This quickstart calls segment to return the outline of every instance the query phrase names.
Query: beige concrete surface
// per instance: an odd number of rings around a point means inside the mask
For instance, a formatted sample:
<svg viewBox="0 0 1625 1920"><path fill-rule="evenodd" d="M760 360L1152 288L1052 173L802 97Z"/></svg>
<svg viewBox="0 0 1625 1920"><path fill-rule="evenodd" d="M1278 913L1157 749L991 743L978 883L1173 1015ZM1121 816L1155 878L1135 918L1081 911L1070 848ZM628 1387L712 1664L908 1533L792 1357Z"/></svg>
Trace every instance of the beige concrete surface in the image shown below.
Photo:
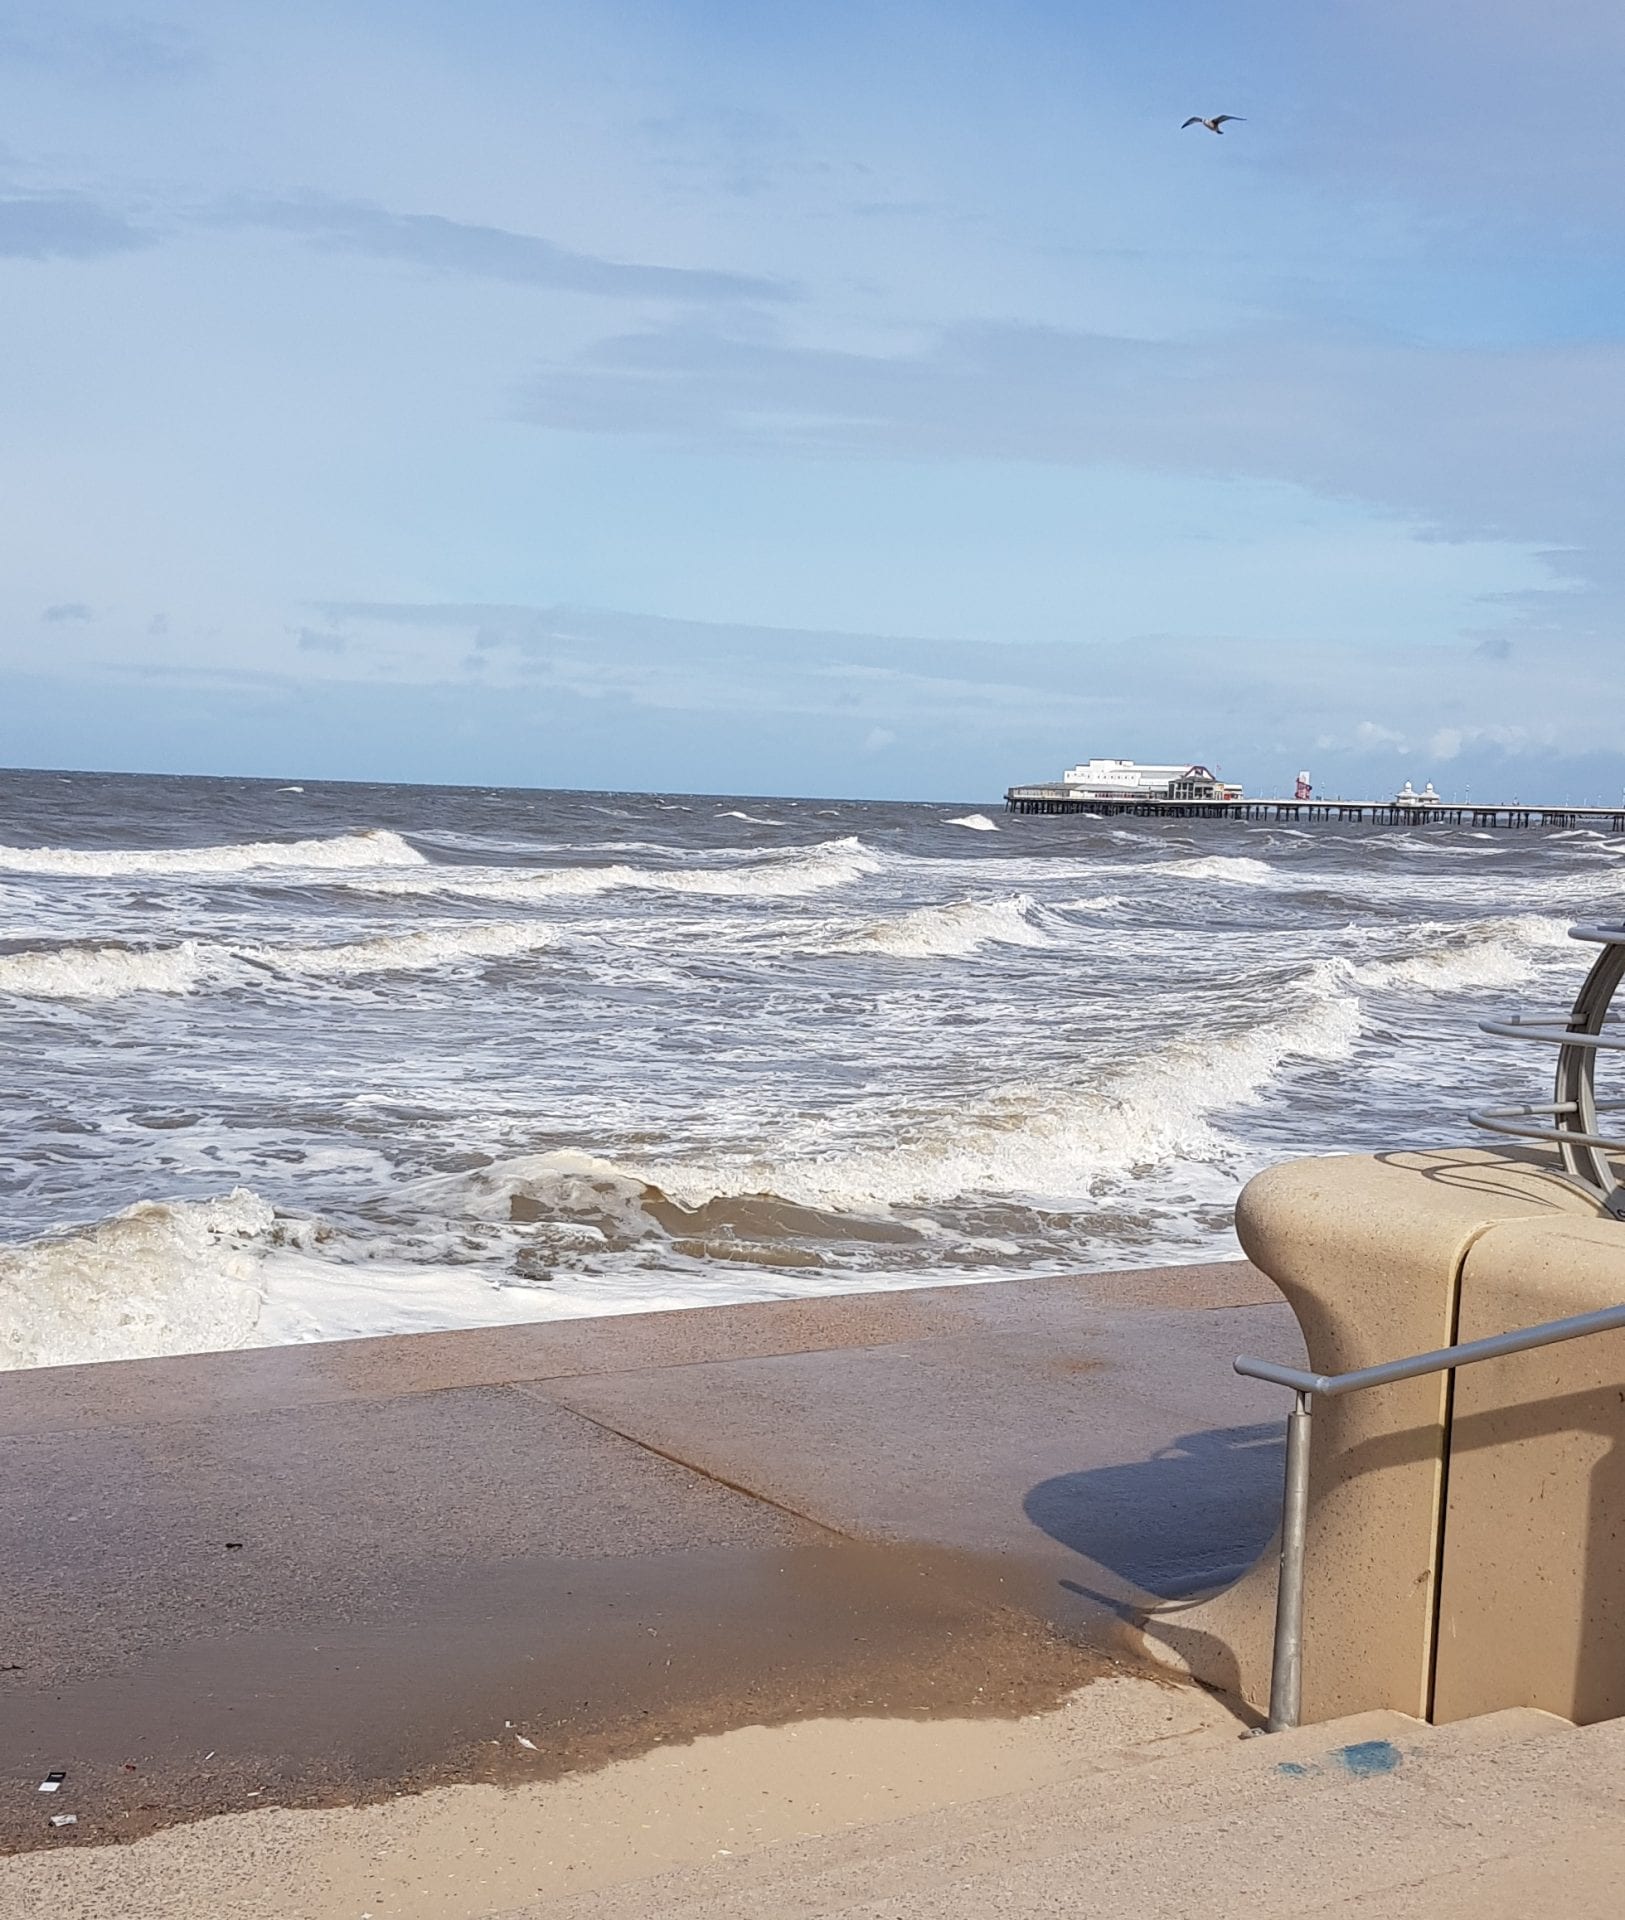
<svg viewBox="0 0 1625 1920"><path fill-rule="evenodd" d="M1447 1344L1455 1337L1461 1268L1476 1240L1499 1223L1527 1218L1543 1229L1596 1216L1595 1203L1553 1175L1545 1158L1535 1153L1455 1149L1302 1160L1271 1168L1250 1182L1238 1202L1237 1231L1249 1258L1280 1287L1296 1317L1314 1369L1341 1372ZM1429 1707L1448 1383L1432 1376L1316 1406L1306 1587L1304 1716L1315 1720L1380 1706L1423 1716ZM1269 1632L1274 1600L1274 1568L1261 1562L1246 1581L1204 1606L1161 1616L1146 1631L1202 1675L1237 1687L1257 1705L1267 1697Z"/></svg>
<svg viewBox="0 0 1625 1920"><path fill-rule="evenodd" d="M1456 1377L1452 1414L1435 1713L1447 1720L1511 1704L1532 1704L1583 1722L1625 1715L1625 1332L1611 1332L1468 1367ZM1625 1302L1625 1224L1611 1219L1506 1222L1481 1235L1467 1255L1461 1290L1460 1338L1468 1340Z"/></svg>
<svg viewBox="0 0 1625 1920"><path fill-rule="evenodd" d="M1278 1504L1280 1396L1229 1372L1240 1347L1301 1359L1290 1316L1244 1267L1101 1279L948 1291L612 1322L597 1349L575 1328L388 1342L90 1369L0 1385L0 1631L24 1659L0 1651L0 1791L12 1857L0 1859L0 1920L647 1920L950 1920L1328 1914L1523 1916L1540 1888L1567 1920L1617 1912L1625 1721L1578 1728L1526 1709L1429 1727L1388 1710L1252 1741L1220 1699L1111 1665L1121 1616L1230 1572L1266 1539ZM1592 1233L1560 1200L1543 1222L1557 1275ZM32 1788L51 1764L69 1775L45 1813ZM1260 1626L1267 1568L1236 1588ZM1445 1243L1460 1268L1484 1228ZM1334 1308L1315 1335L1353 1343ZM1293 1272L1319 1272L1308 1233ZM1184 1609L1210 1629L1223 1600Z"/></svg>
<svg viewBox="0 0 1625 1920"><path fill-rule="evenodd" d="M904 1717L1009 1717L1051 1706L1111 1664L1121 1608L1222 1577L1266 1541L1278 1501L1279 1441L1269 1390L1235 1379L1228 1363L1240 1345L1291 1341L1290 1316L1250 1268L1234 1266L837 1299L596 1322L597 1344L578 1326L378 1341L0 1376L0 1847L55 1846L31 1789L46 1770L66 1767L78 1846L244 1806L342 1804L456 1780L520 1781L561 1774L731 1727L867 1712Z"/></svg>

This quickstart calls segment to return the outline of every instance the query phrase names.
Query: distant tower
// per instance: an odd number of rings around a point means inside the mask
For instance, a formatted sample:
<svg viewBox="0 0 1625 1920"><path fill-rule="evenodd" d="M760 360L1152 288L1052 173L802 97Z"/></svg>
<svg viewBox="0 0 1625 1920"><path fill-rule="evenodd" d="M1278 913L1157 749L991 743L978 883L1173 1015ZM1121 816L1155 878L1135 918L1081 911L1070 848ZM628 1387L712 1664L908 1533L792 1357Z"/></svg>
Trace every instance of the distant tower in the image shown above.
<svg viewBox="0 0 1625 1920"><path fill-rule="evenodd" d="M1310 773L1306 771L1300 771L1296 777L1296 784L1294 798L1300 801L1307 801L1312 799L1312 787Z"/></svg>

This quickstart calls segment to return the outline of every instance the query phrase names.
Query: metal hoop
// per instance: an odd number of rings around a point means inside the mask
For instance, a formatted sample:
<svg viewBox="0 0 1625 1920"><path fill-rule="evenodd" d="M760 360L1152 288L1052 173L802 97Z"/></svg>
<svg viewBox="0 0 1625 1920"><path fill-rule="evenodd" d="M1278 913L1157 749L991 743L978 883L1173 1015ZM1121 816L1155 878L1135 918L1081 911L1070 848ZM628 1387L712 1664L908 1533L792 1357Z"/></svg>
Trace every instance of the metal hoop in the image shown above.
<svg viewBox="0 0 1625 1920"><path fill-rule="evenodd" d="M1621 1103L1596 1100L1595 1071L1598 1051L1625 1050L1625 1039L1602 1033L1605 1026L1620 1020L1609 1008L1625 974L1625 926L1579 925L1570 929L1571 937L1602 946L1565 1020L1560 1016L1528 1021L1518 1017L1480 1022L1481 1031L1502 1037L1558 1047L1553 1102L1539 1105L1478 1111L1468 1115L1473 1124L1487 1130L1558 1147L1565 1177L1595 1197L1606 1212L1625 1220L1625 1190L1615 1178L1608 1153L1625 1151L1625 1141L1599 1132L1598 1113Z"/></svg>

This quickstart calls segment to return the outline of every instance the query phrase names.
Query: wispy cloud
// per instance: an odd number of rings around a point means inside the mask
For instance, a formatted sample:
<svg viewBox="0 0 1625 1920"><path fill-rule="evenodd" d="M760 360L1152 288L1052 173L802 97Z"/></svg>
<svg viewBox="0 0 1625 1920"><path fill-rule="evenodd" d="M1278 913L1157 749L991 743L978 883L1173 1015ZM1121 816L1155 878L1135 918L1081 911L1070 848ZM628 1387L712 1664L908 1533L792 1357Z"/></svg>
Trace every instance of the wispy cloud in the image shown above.
<svg viewBox="0 0 1625 1920"><path fill-rule="evenodd" d="M324 199L244 199L233 200L215 215L221 223L286 232L340 252L416 266L432 272L560 291L606 296L705 301L778 301L794 296L794 288L764 277L715 270L618 261L566 248L539 236L427 213L399 213L359 202Z"/></svg>
<svg viewBox="0 0 1625 1920"><path fill-rule="evenodd" d="M94 617L92 608L84 602L62 602L50 605L43 609L40 617L46 624L59 624L91 621Z"/></svg>
<svg viewBox="0 0 1625 1920"><path fill-rule="evenodd" d="M987 323L947 328L925 344L889 354L743 338L725 329L678 326L615 336L567 362L542 367L519 393L516 411L539 424L604 433L662 434L739 448L921 459L1008 458L1077 464L1113 464L1222 477L1244 474L1363 496L1424 517L1452 536L1531 534L1532 501L1572 504L1595 494L1594 472L1573 455L1625 465L1625 342L1519 351L1448 351L1386 340L1257 334L1191 341L1133 339L1033 325ZM1544 455L1537 471L1519 474L1518 452Z"/></svg>
<svg viewBox="0 0 1625 1920"><path fill-rule="evenodd" d="M891 353L764 339L718 325L678 325L619 335L537 371L515 397L517 417L559 430L661 437L681 446L799 457L1020 461L1290 483L1331 499L1361 499L1440 539L1507 541L1543 549L1554 578L1599 589L1601 606L1555 608L1552 594L1534 596L1516 610L1575 622L1625 612L1625 581L1611 503L1625 484L1625 340L1494 349L1446 348L1370 335L1259 331L1191 340L1147 340L1030 324L959 324Z"/></svg>
<svg viewBox="0 0 1625 1920"><path fill-rule="evenodd" d="M0 61L46 69L82 78L100 80L169 79L198 73L209 64L199 37L174 24L131 15L77 20L66 0L30 5L25 1L7 9L8 17L0 19Z"/></svg>
<svg viewBox="0 0 1625 1920"><path fill-rule="evenodd" d="M0 198L0 257L37 260L64 259L91 259L144 248L154 244L155 236L132 225L125 217L80 194L59 193Z"/></svg>

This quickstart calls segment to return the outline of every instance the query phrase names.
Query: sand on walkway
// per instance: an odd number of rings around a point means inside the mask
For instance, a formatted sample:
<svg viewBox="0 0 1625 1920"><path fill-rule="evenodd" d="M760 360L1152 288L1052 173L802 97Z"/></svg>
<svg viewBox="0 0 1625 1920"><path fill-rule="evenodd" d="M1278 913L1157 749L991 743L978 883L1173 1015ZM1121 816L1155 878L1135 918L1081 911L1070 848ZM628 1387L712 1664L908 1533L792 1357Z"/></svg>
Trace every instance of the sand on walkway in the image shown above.
<svg viewBox="0 0 1625 1920"><path fill-rule="evenodd" d="M751 1726L649 1751L601 1769L518 1786L452 1786L357 1808L264 1810L216 1817L159 1832L131 1844L73 1848L0 1860L0 1913L74 1920L417 1920L470 1920L759 1848L1023 1791L1162 1756L1180 1746L1233 1743L1241 1727L1220 1703L1197 1689L1121 1674L1100 1679L1049 1712L1012 1719L813 1719L776 1727Z"/></svg>

